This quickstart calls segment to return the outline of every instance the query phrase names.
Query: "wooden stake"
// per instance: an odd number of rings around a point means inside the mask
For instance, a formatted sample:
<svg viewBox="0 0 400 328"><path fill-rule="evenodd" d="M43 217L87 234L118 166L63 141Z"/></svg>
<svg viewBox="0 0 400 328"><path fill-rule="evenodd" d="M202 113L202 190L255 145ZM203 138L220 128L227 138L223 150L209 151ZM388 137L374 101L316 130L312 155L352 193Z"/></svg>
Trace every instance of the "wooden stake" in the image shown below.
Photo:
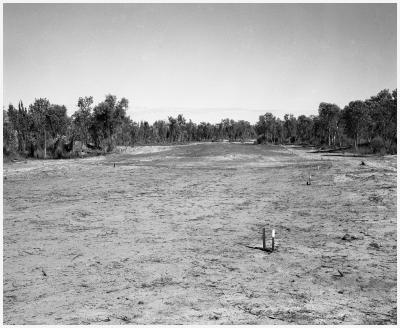
<svg viewBox="0 0 400 328"><path fill-rule="evenodd" d="M272 251L274 251L274 241L275 235L275 231L273 228L272 233Z"/></svg>
<svg viewBox="0 0 400 328"><path fill-rule="evenodd" d="M262 232L263 246L263 250L266 250L265 234L265 229L264 227Z"/></svg>

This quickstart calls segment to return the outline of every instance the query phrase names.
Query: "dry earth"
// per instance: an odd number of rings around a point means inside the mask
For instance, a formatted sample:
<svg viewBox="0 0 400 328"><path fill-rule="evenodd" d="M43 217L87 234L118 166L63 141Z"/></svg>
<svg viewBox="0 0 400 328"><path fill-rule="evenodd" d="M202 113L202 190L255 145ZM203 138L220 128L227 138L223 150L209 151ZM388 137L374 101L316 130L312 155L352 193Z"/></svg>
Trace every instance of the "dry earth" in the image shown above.
<svg viewBox="0 0 400 328"><path fill-rule="evenodd" d="M4 165L3 282L3 320L5 324L211 324L393 324L397 323L396 282L396 185L397 169L395 156L381 158L371 157L323 156L302 148L210 143L168 147L140 147L104 157L69 160L31 161ZM270 253L260 251L262 227L276 230L276 252ZM312 186L306 186L306 178L311 170Z"/></svg>

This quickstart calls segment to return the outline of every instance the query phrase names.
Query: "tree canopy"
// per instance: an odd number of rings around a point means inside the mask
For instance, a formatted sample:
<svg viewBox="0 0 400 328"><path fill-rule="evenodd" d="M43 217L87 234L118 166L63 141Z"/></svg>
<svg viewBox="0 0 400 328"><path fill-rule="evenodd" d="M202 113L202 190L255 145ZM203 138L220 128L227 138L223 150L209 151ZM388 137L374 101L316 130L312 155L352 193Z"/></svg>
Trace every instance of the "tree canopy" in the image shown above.
<svg viewBox="0 0 400 328"><path fill-rule="evenodd" d="M342 109L334 103L320 102L318 109L318 114L314 116L301 115L297 117L289 113L284 115L283 120L268 112L259 116L259 120L253 125L244 120L237 121L227 118L214 125L204 121L197 124L180 114L176 117L169 116L167 120L157 120L152 124L146 121L134 122L127 114L129 103L125 97L118 99L115 95L107 94L104 100L95 105L91 96L79 97L76 111L69 117L65 105L52 104L47 98L37 98L27 109L20 101L17 108L10 104L7 111L3 111L3 153L18 152L27 156L45 157L48 151L51 157L57 155L70 156L76 142L83 146L100 150L104 152L110 151L117 145L133 146L137 144L172 143L182 143L196 141L217 141L221 140L238 141L256 139L261 143L281 144L286 143L308 144L317 146L338 147L353 145L357 151L361 144L370 146L372 151L397 153L397 89L391 91L385 89L367 99L351 101Z"/></svg>

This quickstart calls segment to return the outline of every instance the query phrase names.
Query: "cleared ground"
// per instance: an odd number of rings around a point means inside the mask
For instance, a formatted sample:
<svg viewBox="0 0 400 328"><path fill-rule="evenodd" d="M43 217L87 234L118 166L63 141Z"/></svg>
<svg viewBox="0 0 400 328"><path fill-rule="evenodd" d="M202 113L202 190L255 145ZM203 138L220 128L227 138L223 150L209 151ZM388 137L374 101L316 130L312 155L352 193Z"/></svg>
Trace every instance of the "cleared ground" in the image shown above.
<svg viewBox="0 0 400 328"><path fill-rule="evenodd" d="M396 156L380 158L362 158L313 154L308 149L210 143L162 147L137 147L122 153L101 157L71 160L31 161L4 165L3 198L3 321L7 324L117 324L121 323L144 324L346 324L393 324L397 323L396 284ZM269 254L253 247L261 247L261 227L266 228L269 237L271 229L275 229L277 250ZM311 171L312 185L306 186L306 179Z"/></svg>

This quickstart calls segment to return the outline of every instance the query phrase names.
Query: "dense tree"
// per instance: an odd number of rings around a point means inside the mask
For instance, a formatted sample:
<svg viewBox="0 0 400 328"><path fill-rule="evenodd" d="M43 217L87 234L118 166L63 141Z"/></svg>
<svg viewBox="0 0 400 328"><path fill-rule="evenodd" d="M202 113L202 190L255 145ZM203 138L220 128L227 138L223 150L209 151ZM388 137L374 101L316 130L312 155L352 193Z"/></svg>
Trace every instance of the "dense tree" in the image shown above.
<svg viewBox="0 0 400 328"><path fill-rule="evenodd" d="M9 113L13 113L14 107L10 104L8 111L8 112L3 110L3 154L6 155L17 151L18 149L18 141L17 130L14 129L14 126L13 119L15 120L15 118L11 118L10 117Z"/></svg>
<svg viewBox="0 0 400 328"><path fill-rule="evenodd" d="M275 142L277 142L281 144L284 142L284 136L283 121L279 118L277 118L275 122L276 139Z"/></svg>
<svg viewBox="0 0 400 328"><path fill-rule="evenodd" d="M165 143L167 140L168 130L168 126L165 121L159 120L158 120L153 123L154 142L159 143Z"/></svg>
<svg viewBox="0 0 400 328"><path fill-rule="evenodd" d="M386 152L397 153L397 89L391 91L385 89L364 101L351 101L342 111L336 104L321 102L318 108L318 116L309 116L301 115L297 118L290 114L285 114L283 120L268 112L260 116L255 126L244 120L236 121L228 118L222 119L217 125L206 122L195 123L180 114L176 117L169 116L167 121L159 120L150 125L148 121L134 122L127 114L129 102L126 98L117 99L115 95L107 95L104 100L93 107L93 97L79 97L77 104L77 109L70 119L67 114L67 109L64 105L51 104L47 98L36 99L27 111L21 101L16 109L11 103L6 111L3 110L3 154L18 152L27 156L44 153L45 158L49 152L54 157L58 157L56 150L62 147L61 155L68 156L74 148L75 140L90 148L96 148L102 151L108 151L117 145L128 145L156 143L167 143L201 141L242 141L257 138L258 142L279 143L306 143L320 146L339 147L353 144L356 150L361 142L365 145L369 145L372 151L381 153Z"/></svg>
<svg viewBox="0 0 400 328"><path fill-rule="evenodd" d="M259 121L256 123L255 128L258 134L261 135L266 142L276 142L277 140L278 133L281 129L277 126L277 121L275 117L272 113L267 112L263 115L259 117Z"/></svg>
<svg viewBox="0 0 400 328"><path fill-rule="evenodd" d="M365 101L365 106L369 114L368 121L368 138L370 142L372 138L378 137L382 138L386 149L390 151L397 142L397 88L391 94L388 89L384 89L374 96Z"/></svg>
<svg viewBox="0 0 400 328"><path fill-rule="evenodd" d="M177 119L176 119L171 116L168 117L169 125L169 132L168 137L169 135L169 141L172 142L176 141L177 130L178 128Z"/></svg>
<svg viewBox="0 0 400 328"><path fill-rule="evenodd" d="M67 114L67 108L63 105L51 105L48 109L46 116L47 120L47 130L51 138L55 138L66 134L67 128L70 120Z"/></svg>
<svg viewBox="0 0 400 328"><path fill-rule="evenodd" d="M338 126L340 114L340 108L336 104L332 104L323 102L320 103L318 111L320 120L321 127L324 132L323 137L325 142L330 146L335 145L338 138L338 133L339 129Z"/></svg>
<svg viewBox="0 0 400 328"><path fill-rule="evenodd" d="M285 114L284 117L283 131L284 135L284 139L290 141L288 142L293 143L296 141L297 135L297 119L291 114Z"/></svg>
<svg viewBox="0 0 400 328"><path fill-rule="evenodd" d="M7 113L7 119L9 123L7 128L15 130L16 139L15 142L17 146L18 152L26 153L30 138L30 132L31 120L27 110L23 105L24 104L20 101L18 105L18 109L17 111L11 103L9 107Z"/></svg>
<svg viewBox="0 0 400 328"><path fill-rule="evenodd" d="M91 124L92 118L92 111L93 97L80 97L78 100L78 109L72 116L72 122L76 136L75 137L83 141L85 144L89 142L89 132Z"/></svg>
<svg viewBox="0 0 400 328"><path fill-rule="evenodd" d="M106 96L105 100L93 108L93 116L91 122L91 127L90 129L95 145L107 151L111 150L115 144L115 140L113 140L114 135L119 132L124 120L128 103L127 99L123 98L119 101L117 101L117 97L110 94Z"/></svg>
<svg viewBox="0 0 400 328"><path fill-rule="evenodd" d="M345 133L352 137L354 141L354 145L357 151L359 142L361 137L365 135L367 126L368 119L368 112L365 104L363 101L357 100L358 101L353 101L348 104L344 109L343 114L343 119L345 123Z"/></svg>
<svg viewBox="0 0 400 328"><path fill-rule="evenodd" d="M33 131L35 135L36 142L36 146L44 150L44 159L47 155L47 143L49 122L52 120L49 117L50 103L48 99L44 98L38 98L40 99L35 99L34 103L30 106L29 111L32 118L33 126Z"/></svg>
<svg viewBox="0 0 400 328"><path fill-rule="evenodd" d="M304 115L302 115L298 117L297 122L297 131L300 142L305 143L311 143L312 139L313 125L313 119Z"/></svg>
<svg viewBox="0 0 400 328"><path fill-rule="evenodd" d="M176 120L177 122L178 138L178 139L180 142L185 141L187 141L186 122L186 121L182 114L179 114Z"/></svg>

